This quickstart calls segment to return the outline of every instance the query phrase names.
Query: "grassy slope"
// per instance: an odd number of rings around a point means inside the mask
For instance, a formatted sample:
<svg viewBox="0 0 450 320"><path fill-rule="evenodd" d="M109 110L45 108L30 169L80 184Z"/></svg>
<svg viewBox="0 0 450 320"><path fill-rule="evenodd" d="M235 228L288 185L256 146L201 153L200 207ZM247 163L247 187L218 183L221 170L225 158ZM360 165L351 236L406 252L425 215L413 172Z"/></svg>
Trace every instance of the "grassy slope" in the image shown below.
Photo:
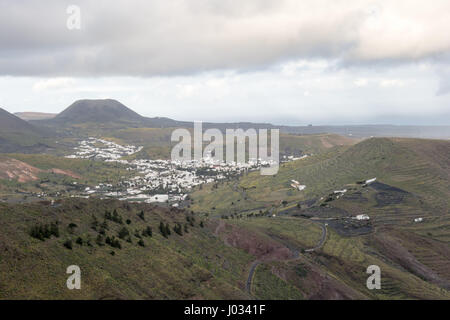
<svg viewBox="0 0 450 320"><path fill-rule="evenodd" d="M21 183L14 180L0 180L0 194L2 197L13 198L21 197L17 190L25 192L39 192L44 191L48 192L65 191L72 182L77 182L79 186L84 185L93 186L99 183L106 183L117 184L124 177L130 177L130 172L121 164L111 163L81 159L69 159L50 155L40 154L8 154L1 157L16 159L44 171L37 174L38 180ZM53 173L51 170L55 168L75 174L75 176Z"/></svg>
<svg viewBox="0 0 450 320"><path fill-rule="evenodd" d="M448 249L443 248L439 242L415 236L406 231L392 230L356 237L342 237L329 227L325 247L315 252L309 253L302 251L313 246L320 237L321 233L316 225L306 219L286 217L280 218L231 219L228 223L241 227L250 232L259 232L302 252L297 259L269 259L257 267L252 288L253 295L259 298L282 299L306 299L310 298L343 299L367 298L374 299L450 299L450 292L448 286L450 276L446 268L450 260ZM365 271L368 265L379 265L382 272L382 290L367 290L366 281L368 276ZM395 251L389 252L380 243L380 238L395 237L395 242L403 244ZM419 274L410 264L413 259L419 259L427 273ZM436 273L442 282L426 278L431 273ZM409 256L405 248L409 249L414 255Z"/></svg>
<svg viewBox="0 0 450 320"><path fill-rule="evenodd" d="M225 183L220 186L220 192L209 193L207 187L193 195L196 202L196 209L202 209L207 210L216 205L216 210L222 209L228 211L232 201L243 200L243 187L249 204L241 207L254 208L276 204L282 200L293 201L299 201L323 196L330 192L344 187L357 181L376 177L386 183L420 195L427 201L440 208L450 207L448 192L450 188L448 173L444 166L445 160L435 161L428 156L409 146L412 142L408 139L373 138L349 147L332 148L325 152L309 158L284 164L276 176L260 176L258 172L250 173L237 183L233 182ZM445 149L439 153L444 155L449 153L450 142L435 140L416 140L415 144L428 144L432 150ZM306 189L301 192L293 190L290 186L290 179L298 180L302 184L306 185ZM219 199L226 199L221 205Z"/></svg>
<svg viewBox="0 0 450 320"><path fill-rule="evenodd" d="M281 211L280 201L287 198L289 207L299 201L319 197L356 181L376 177L383 182L407 190L409 194L402 203L377 206L377 192L371 187L363 189L362 196L368 201L356 201L346 197L333 201L331 206L354 212L369 212L376 228L373 233L356 237L344 237L330 228L325 246L317 252L301 254L297 260L268 260L256 269L253 295L259 298L290 299L313 298L450 299L449 291L444 289L450 277L446 267L450 262L448 247L450 239L448 212L448 142L431 140L393 139L370 139L352 147L333 147L313 157L286 164L275 177L262 177L257 173L246 176L242 180L219 184L218 190L206 185L195 193L192 207L196 212L229 213L273 207ZM118 206L121 214L132 219L132 225L142 229L146 224L136 218L137 207L127 210L124 204L87 203L74 208L75 201L60 208L43 209L32 205L14 208L2 204L0 209L2 222L0 257L0 274L10 279L0 289L6 297L27 297L30 291L33 298L234 298L249 297L242 291L249 265L254 259L247 247L226 245L213 234L215 227L202 229L197 227L188 235L181 237L173 235L167 240L163 239L156 230L161 217L170 222L183 220L183 214L173 215L149 208L149 223L153 228L154 238L146 240L147 248L137 247L135 237L132 245L123 242L124 248L113 257L108 246L99 248L77 247L70 251L62 247L63 240L70 236L66 230L62 237L44 242L30 238L26 233L27 228L37 221L61 220L63 225L74 222L81 226L76 235L95 237L95 233L89 230L90 213L94 212L100 216L106 207ZM309 220L299 218L282 217L270 218L230 219L226 224L239 226L240 237L252 234L300 249L310 248L320 237L320 228ZM88 265L86 288L79 292L71 292L65 289L65 267L78 261ZM368 291L365 286L367 275L364 270L371 264L380 265L382 272L382 291ZM294 192L289 186L290 179L296 179L307 185L305 192ZM413 224L410 219L419 214L426 217L425 223ZM119 227L110 222L113 229L110 233L117 233Z"/></svg>
<svg viewBox="0 0 450 320"><path fill-rule="evenodd" d="M352 145L358 142L358 140L342 136L336 134L332 134L324 133L325 134L304 135L280 134L280 150L286 153L298 153L299 151L304 154L317 154L322 153L327 150L334 147L339 146L345 146Z"/></svg>
<svg viewBox="0 0 450 320"><path fill-rule="evenodd" d="M171 134L177 128L132 128L118 131L113 133L115 140L120 143L130 143L136 145L144 146L143 151L132 157L145 158L152 158L150 159L161 158L166 159L170 158L171 147L177 142L170 143ZM351 145L357 142L356 140L333 134L301 135L280 134L280 152L283 154L317 154L335 146L347 145Z"/></svg>
<svg viewBox="0 0 450 320"><path fill-rule="evenodd" d="M368 213L375 228L371 234L355 237L345 237L338 234L331 227L326 244L312 259L324 267L328 274L369 297L385 299L420 298L449 298L448 288L450 277L446 267L450 262L448 247L450 242L449 193L449 166L450 142L433 140L376 138L364 141L354 146L334 149L310 158L286 164L275 177L265 177L253 172L240 180L223 183L211 192L211 186L204 187L193 195L193 210L221 214L259 211L268 208L285 209L280 203L283 199L288 201L287 207L293 206L299 201L325 196L334 190L346 187L355 188L360 192L359 198L350 192L338 200L332 201L328 207L342 209L353 215L360 213ZM371 187L366 188L356 187L355 182L374 177L384 183L407 191L401 202L379 203L381 192ZM371 292L365 289L365 268L372 263L380 266L383 274L381 291ZM308 186L303 193L295 191L288 186L291 179L295 179ZM255 218L241 222L249 228L261 227L262 222ZM284 238L295 244L295 237L284 231ZM413 223L413 217L425 217L424 223ZM285 271L288 275L296 267L286 264ZM272 265L272 274L282 278L280 272ZM262 276L267 277L268 268L261 268ZM289 291L283 296L288 299L293 293ZM298 281L294 276L290 283ZM289 230L288 223L284 230Z"/></svg>
<svg viewBox="0 0 450 320"><path fill-rule="evenodd" d="M63 170L69 170L83 177L81 180L90 183L102 182L107 183L120 180L120 176L127 174L124 166L116 163L109 163L101 161L88 160L84 159L69 159L50 155L38 154L24 155L26 154L8 154L7 156L21 161L43 170L49 170L55 168Z"/></svg>
<svg viewBox="0 0 450 320"><path fill-rule="evenodd" d="M0 276L0 299L19 298L72 299L77 298L88 299L129 298L134 299L229 298L247 298L246 294L239 288L241 276L250 260L250 256L240 250L228 247L213 237L209 228L199 228L200 217L195 223L195 227L189 227L189 233L179 236L173 232L169 239L163 238L157 229L160 221L168 222L172 227L176 221L185 224L185 213L172 211L147 205L130 205L114 201L65 200L59 207L51 207L44 204L34 204L19 206L0 204ZM144 237L145 245L144 249L137 245L138 237L132 236L132 243L121 240L122 249L113 248L107 245L99 246L94 242L98 233L90 228L93 213L102 223L104 211L116 208L124 220L131 219L131 225L124 224L131 232L138 228L141 232L147 225L153 228L153 238ZM61 237L43 241L32 238L28 235L29 228L37 223L48 223L59 220ZM82 271L82 289L71 291L66 288L66 267L73 264L79 265ZM92 239L93 246L80 246L74 242L72 251L63 246L64 241L70 238L74 240L80 235L84 241ZM116 235L122 225L108 221L109 229L107 235ZM141 209L145 211L145 223L136 215ZM74 223L78 226L71 234L67 227L69 223ZM114 257L109 253L114 250Z"/></svg>

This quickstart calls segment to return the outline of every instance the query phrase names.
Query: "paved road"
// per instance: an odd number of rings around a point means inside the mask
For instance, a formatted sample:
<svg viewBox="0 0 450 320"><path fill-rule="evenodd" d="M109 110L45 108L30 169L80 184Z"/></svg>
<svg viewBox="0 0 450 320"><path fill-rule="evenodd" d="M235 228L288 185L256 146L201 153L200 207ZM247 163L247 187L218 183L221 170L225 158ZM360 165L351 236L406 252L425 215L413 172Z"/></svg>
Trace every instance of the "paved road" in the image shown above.
<svg viewBox="0 0 450 320"><path fill-rule="evenodd" d="M262 263L260 262L262 261L257 260L253 262L250 268L249 275L248 273L248 278L246 284L246 290L251 296L251 285L253 277L255 271L257 266Z"/></svg>
<svg viewBox="0 0 450 320"><path fill-rule="evenodd" d="M252 264L249 271L248 277L246 283L246 290L251 296L251 286L254 274L257 266L262 263L261 261L257 260L252 263ZM317 245L313 248L305 250L305 252L312 252L321 248L324 244L326 240L327 236L327 228L326 224L324 224L320 223L322 230L322 235L320 240ZM290 259L294 260L299 258L300 256L299 250L298 250L291 245L290 244L282 243L291 250L293 257Z"/></svg>

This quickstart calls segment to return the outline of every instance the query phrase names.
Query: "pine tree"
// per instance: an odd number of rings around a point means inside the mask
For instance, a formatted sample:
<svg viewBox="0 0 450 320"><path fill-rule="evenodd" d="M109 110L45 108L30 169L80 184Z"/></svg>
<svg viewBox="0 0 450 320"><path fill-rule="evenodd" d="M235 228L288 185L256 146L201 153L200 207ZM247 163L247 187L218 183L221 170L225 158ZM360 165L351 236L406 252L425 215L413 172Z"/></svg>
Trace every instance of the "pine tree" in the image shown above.
<svg viewBox="0 0 450 320"><path fill-rule="evenodd" d="M50 229L51 234L55 236L55 237L59 237L60 233L59 232L59 228L57 223L56 222L51 224Z"/></svg>
<svg viewBox="0 0 450 320"><path fill-rule="evenodd" d="M122 224L123 224L123 222L122 217L118 214L117 209L114 209L112 216L112 220L117 223Z"/></svg>
<svg viewBox="0 0 450 320"><path fill-rule="evenodd" d="M183 233L182 226L180 224L176 224L173 228L174 232L181 236L183 235Z"/></svg>
<svg viewBox="0 0 450 320"><path fill-rule="evenodd" d="M136 229L134 235L136 236L134 237L140 238L141 238L141 237L140 233L138 229Z"/></svg>
<svg viewBox="0 0 450 320"><path fill-rule="evenodd" d="M76 240L76 243L80 245L81 247L83 244L83 239L80 237L79 236Z"/></svg>
<svg viewBox="0 0 450 320"><path fill-rule="evenodd" d="M105 219L101 226L101 228L103 228L105 230L109 230L109 228L108 224L106 220Z"/></svg>
<svg viewBox="0 0 450 320"><path fill-rule="evenodd" d="M171 233L169 223L166 223L165 230L165 231L167 235L171 235Z"/></svg>
<svg viewBox="0 0 450 320"><path fill-rule="evenodd" d="M93 220L91 224L91 228L96 231L99 224L97 217L93 214L92 213L92 218Z"/></svg>
<svg viewBox="0 0 450 320"><path fill-rule="evenodd" d="M118 234L119 238L122 239L126 238L130 234L127 228L126 227L122 227L122 230L121 228Z"/></svg>
<svg viewBox="0 0 450 320"><path fill-rule="evenodd" d="M99 234L98 233L96 240L96 244L100 246L103 246L104 245L103 240L104 242L103 237L103 236Z"/></svg>
<svg viewBox="0 0 450 320"><path fill-rule="evenodd" d="M143 209L138 215L143 221L145 221L145 217Z"/></svg>
<svg viewBox="0 0 450 320"><path fill-rule="evenodd" d="M152 228L149 226L147 226L146 229L143 230L142 235L145 236L152 237Z"/></svg>
<svg viewBox="0 0 450 320"><path fill-rule="evenodd" d="M66 240L63 245L65 245L63 246L70 250L72 250L72 241L70 240Z"/></svg>
<svg viewBox="0 0 450 320"><path fill-rule="evenodd" d="M105 219L110 220L112 220L112 216L110 212L106 210L104 215Z"/></svg>
<svg viewBox="0 0 450 320"><path fill-rule="evenodd" d="M166 229L162 221L161 220L159 227L160 233L161 233L163 237L167 238L168 236L166 232Z"/></svg>

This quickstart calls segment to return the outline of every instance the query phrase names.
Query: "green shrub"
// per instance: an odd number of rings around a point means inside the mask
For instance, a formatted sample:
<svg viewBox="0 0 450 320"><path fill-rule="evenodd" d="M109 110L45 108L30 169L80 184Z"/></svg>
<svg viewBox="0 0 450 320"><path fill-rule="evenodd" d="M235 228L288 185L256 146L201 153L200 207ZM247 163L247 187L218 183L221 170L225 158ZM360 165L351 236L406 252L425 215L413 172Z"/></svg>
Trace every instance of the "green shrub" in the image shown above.
<svg viewBox="0 0 450 320"><path fill-rule="evenodd" d="M68 249L72 250L73 247L72 242L71 240L67 240L63 243L64 247L66 247Z"/></svg>
<svg viewBox="0 0 450 320"><path fill-rule="evenodd" d="M142 235L145 236L152 237L152 228L149 226L148 226L143 230Z"/></svg>
<svg viewBox="0 0 450 320"><path fill-rule="evenodd" d="M102 235L100 234L99 234L96 239L96 244L99 246L104 246L104 240Z"/></svg>
<svg viewBox="0 0 450 320"><path fill-rule="evenodd" d="M80 245L81 247L83 244L83 239L80 237L79 236L76 240L76 243Z"/></svg>
<svg viewBox="0 0 450 320"><path fill-rule="evenodd" d="M183 235L183 233L182 226L180 224L176 224L173 228L174 232L181 236Z"/></svg>
<svg viewBox="0 0 450 320"><path fill-rule="evenodd" d="M118 235L120 239L125 239L126 237L130 235L130 234L127 228L126 227L122 227L119 232Z"/></svg>
<svg viewBox="0 0 450 320"><path fill-rule="evenodd" d="M166 238L168 237L168 236L165 225L164 225L162 221L161 221L159 226L159 230L162 236Z"/></svg>
<svg viewBox="0 0 450 320"><path fill-rule="evenodd" d="M45 239L49 239L52 235L56 237L59 237L60 233L59 232L58 222L54 222L54 223L42 225L36 225L31 228L29 232L29 235L40 240L45 241Z"/></svg>

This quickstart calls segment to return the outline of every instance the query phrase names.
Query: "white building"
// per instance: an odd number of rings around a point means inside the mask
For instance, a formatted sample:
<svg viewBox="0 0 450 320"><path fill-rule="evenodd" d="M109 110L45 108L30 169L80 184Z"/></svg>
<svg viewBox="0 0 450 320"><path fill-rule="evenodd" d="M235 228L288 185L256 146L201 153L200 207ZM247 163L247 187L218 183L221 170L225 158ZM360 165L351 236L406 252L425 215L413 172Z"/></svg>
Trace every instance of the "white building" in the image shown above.
<svg viewBox="0 0 450 320"><path fill-rule="evenodd" d="M370 218L368 215L364 214L359 214L361 215L357 215L356 218L358 220L369 220Z"/></svg>

